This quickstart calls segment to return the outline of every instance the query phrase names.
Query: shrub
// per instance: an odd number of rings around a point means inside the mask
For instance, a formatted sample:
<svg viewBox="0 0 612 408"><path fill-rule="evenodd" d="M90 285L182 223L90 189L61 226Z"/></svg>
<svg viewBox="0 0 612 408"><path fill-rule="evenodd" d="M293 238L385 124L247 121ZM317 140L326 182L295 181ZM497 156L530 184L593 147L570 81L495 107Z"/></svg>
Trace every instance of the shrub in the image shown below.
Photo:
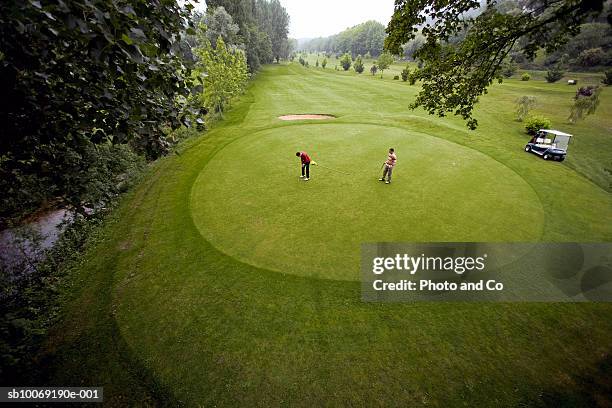
<svg viewBox="0 0 612 408"><path fill-rule="evenodd" d="M406 66L402 71L401 73L402 81L406 82L408 79L410 75L410 70L409 65L406 65Z"/></svg>
<svg viewBox="0 0 612 408"><path fill-rule="evenodd" d="M371 74L374 75L377 73L378 69L377 65L376 64L375 62L370 69Z"/></svg>
<svg viewBox="0 0 612 408"><path fill-rule="evenodd" d="M502 65L501 72L504 77L508 78L512 77L515 73L517 69L517 65L515 63L509 62Z"/></svg>
<svg viewBox="0 0 612 408"><path fill-rule="evenodd" d="M345 53L339 61L344 71L348 71L350 68L352 63L352 59L350 55L351 54Z"/></svg>
<svg viewBox="0 0 612 408"><path fill-rule="evenodd" d="M324 58L321 64L321 66L324 70L326 68L327 62L327 58Z"/></svg>
<svg viewBox="0 0 612 408"><path fill-rule="evenodd" d="M602 83L606 85L612 85L612 69L608 69L608 70L604 72L604 78L602 79Z"/></svg>
<svg viewBox="0 0 612 408"><path fill-rule="evenodd" d="M364 71L364 66L363 64L361 55L359 55L356 59L354 64L354 68L357 73L360 74Z"/></svg>
<svg viewBox="0 0 612 408"><path fill-rule="evenodd" d="M317 58L316 63L316 65L314 66L319 67L319 61Z"/></svg>
<svg viewBox="0 0 612 408"><path fill-rule="evenodd" d="M522 96L516 100L517 106L517 112L516 110L517 117L517 121L522 122L528 115L530 110L536 107L536 98L533 96Z"/></svg>
<svg viewBox="0 0 612 408"><path fill-rule="evenodd" d="M526 119L525 124L525 129L529 135L535 135L539 129L546 129L551 127L551 122L549 119L542 116L531 116Z"/></svg>
<svg viewBox="0 0 612 408"><path fill-rule="evenodd" d="M605 61L606 57L605 53L601 47L593 48L584 50L579 54L578 59L579 64L586 67L601 65Z"/></svg>
<svg viewBox="0 0 612 408"><path fill-rule="evenodd" d="M521 80L524 81L529 81L530 79L531 78L529 73L523 73L521 77Z"/></svg>
<svg viewBox="0 0 612 408"><path fill-rule="evenodd" d="M419 69L416 69L411 72L410 73L408 79L410 85L414 85L416 82L419 71Z"/></svg>
<svg viewBox="0 0 612 408"><path fill-rule="evenodd" d="M546 79L548 83L553 83L558 81L563 77L564 73L564 71L558 66L556 66L548 70L546 75Z"/></svg>
<svg viewBox="0 0 612 408"><path fill-rule="evenodd" d="M396 74L393 78L393 80L399 80L399 76L397 75Z"/></svg>

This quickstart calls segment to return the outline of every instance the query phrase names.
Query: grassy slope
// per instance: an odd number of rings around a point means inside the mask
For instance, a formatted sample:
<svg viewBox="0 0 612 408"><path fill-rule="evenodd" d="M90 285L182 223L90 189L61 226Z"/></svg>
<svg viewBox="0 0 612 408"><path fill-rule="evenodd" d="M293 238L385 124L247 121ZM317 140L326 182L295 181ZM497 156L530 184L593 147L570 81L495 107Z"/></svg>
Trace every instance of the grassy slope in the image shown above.
<svg viewBox="0 0 612 408"><path fill-rule="evenodd" d="M191 188L201 170L227 143L273 124L270 114L289 113L306 108L341 115L345 121L409 125L417 119L404 109L414 92L405 84L371 78L356 79L344 74L325 74L293 67L267 67L225 121L205 136L188 142L180 156L165 159L156 164L145 181L126 201L105 232L106 239L89 253L79 271L77 288L67 309L68 317L50 340L48 361L56 383L104 385L112 406L159 399L169 404L264 405L314 405L327 404L380 405L403 401L406 405L558 405L560 400L571 401L570 405L592 405L592 394L604 398L611 346L610 306L603 304L438 304L373 305L360 303L358 283L325 281L280 274L245 265L215 250L199 233L192 220L189 205ZM610 141L604 131L611 123L603 114L611 105L609 92L604 92L601 112L584 124L584 137L572 147L574 154L564 166L534 166L539 160L524 161L508 145L524 143L519 124L511 121L512 99L506 89L522 94L525 84L510 81L494 89L479 109L482 126L476 136L465 132L461 123L451 119L442 126L433 118L418 119L420 130L485 152L522 175L535 189L551 220L564 219L569 225L546 222L544 239L610 239L609 223L603 222L610 212L590 213L590 206L609 202L609 193L577 176L571 168L590 173L594 180L608 180L602 170L609 157ZM529 84L536 95L569 94L564 87ZM566 193L539 184L541 180L563 180ZM554 117L554 107L564 103L561 96L539 110ZM341 102L352 95L363 98L363 110ZM293 78L292 88L284 89L283 80ZM498 138L500 120L508 124Z"/></svg>

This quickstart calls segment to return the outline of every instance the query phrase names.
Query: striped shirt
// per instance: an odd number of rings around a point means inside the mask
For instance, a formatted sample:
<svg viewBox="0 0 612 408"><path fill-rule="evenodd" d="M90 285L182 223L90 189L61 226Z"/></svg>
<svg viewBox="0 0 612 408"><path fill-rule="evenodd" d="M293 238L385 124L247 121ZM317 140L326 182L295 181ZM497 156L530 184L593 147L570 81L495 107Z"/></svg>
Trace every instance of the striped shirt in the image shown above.
<svg viewBox="0 0 612 408"><path fill-rule="evenodd" d="M395 153L389 153L386 163L389 167L394 167L396 163L397 159Z"/></svg>

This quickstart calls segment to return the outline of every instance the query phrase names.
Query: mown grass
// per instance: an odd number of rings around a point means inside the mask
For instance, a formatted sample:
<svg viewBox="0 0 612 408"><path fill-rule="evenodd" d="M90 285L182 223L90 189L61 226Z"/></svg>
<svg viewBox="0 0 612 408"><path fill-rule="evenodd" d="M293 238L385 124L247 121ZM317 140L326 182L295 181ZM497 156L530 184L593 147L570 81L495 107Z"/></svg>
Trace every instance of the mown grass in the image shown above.
<svg viewBox="0 0 612 408"><path fill-rule="evenodd" d="M541 240L552 241L611 240L611 201L605 169L610 163L610 92L604 91L599 113L572 128L562 122L573 90L561 84L522 83L513 79L494 87L478 108L479 131L469 133L458 119L439 119L406 110L417 89L396 81L302 68L294 64L265 67L242 99L216 128L184 145L179 156L164 158L151 169L146 180L128 197L105 230L104 241L89 251L77 273L73 292L67 294L66 317L50 339L47 356L53 383L103 385L110 405L267 406L368 405L441 406L593 406L596 402L609 404L609 374L612 326L609 304L487 304L469 303L362 304L359 283L283 274L243 263L217 250L195 226L192 199L209 200L194 193L196 179L214 192L215 186L230 194L224 183L237 179L233 171L260 165L253 155L223 156L267 129L292 135L300 128L274 119L282 113L334 113L344 128L384 125L437 137L486 155L524 180L542 206ZM564 164L545 162L521 151L526 139L518 122L513 121L513 100L528 91L543 101L537 111L552 117L555 125L578 135ZM236 221L230 217L243 202L227 196L225 224L242 223L244 229L254 228L248 217ZM267 188L267 178L240 174L254 184ZM345 142L348 153L352 148L349 135L333 135ZM287 183L297 183L294 174L289 174ZM313 214L312 225L316 225L319 215ZM517 215L509 208L508 219Z"/></svg>

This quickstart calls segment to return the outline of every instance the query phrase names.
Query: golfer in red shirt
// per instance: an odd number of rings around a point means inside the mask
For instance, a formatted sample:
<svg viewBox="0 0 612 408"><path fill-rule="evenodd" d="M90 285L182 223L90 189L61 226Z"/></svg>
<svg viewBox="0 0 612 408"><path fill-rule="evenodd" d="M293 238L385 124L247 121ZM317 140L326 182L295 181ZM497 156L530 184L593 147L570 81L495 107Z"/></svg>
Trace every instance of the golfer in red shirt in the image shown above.
<svg viewBox="0 0 612 408"><path fill-rule="evenodd" d="M301 158L301 171L302 175L300 176L304 181L308 181L309 179L309 169L311 161L310 157L309 156L306 152L296 152L296 156Z"/></svg>

